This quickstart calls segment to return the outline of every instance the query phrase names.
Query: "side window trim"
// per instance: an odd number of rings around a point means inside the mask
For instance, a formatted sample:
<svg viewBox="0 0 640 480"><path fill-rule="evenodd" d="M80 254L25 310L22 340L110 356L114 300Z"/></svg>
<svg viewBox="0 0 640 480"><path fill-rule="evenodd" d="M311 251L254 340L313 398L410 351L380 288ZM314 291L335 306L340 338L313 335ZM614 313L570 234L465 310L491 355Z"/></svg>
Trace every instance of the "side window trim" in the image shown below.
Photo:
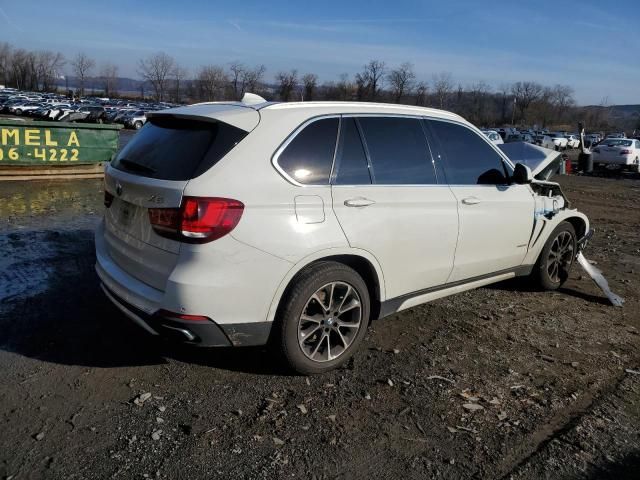
<svg viewBox="0 0 640 480"><path fill-rule="evenodd" d="M338 172L335 170L337 169L338 155L341 146L344 124L344 120L348 118L353 118L360 141L365 155L365 159L367 163L367 168L371 185L375 185L368 149L365 143L357 117L353 115L340 115L339 128L337 141L333 159L330 180L330 186L352 186L345 183L341 185L336 183ZM353 185L356 186L363 186L361 185Z"/></svg>
<svg viewBox="0 0 640 480"><path fill-rule="evenodd" d="M431 126L431 122L441 122L453 124L465 128L474 134L482 140L495 152L501 160L501 165L504 171L505 177L508 181L511 176L508 167L510 167L512 171L514 167L511 161L484 135L478 135L478 133L468 126L463 123L442 118L424 117L430 135L434 140L438 148L438 156L443 160L442 164L445 176L448 168L448 160L442 148L440 139L438 137ZM448 184L451 186L488 186L483 184L466 185Z"/></svg>
<svg viewBox="0 0 640 480"><path fill-rule="evenodd" d="M337 149L340 134L341 114L328 114L326 115L321 115L307 119L289 134L276 150L272 156L271 161L272 165L281 176L290 183L296 186L305 188L318 187L323 188L331 185L331 180L335 164L336 149ZM320 120L329 119L334 118L338 119L338 126L336 136L336 142L332 159L329 180L326 184L319 185L309 184L304 184L299 182L294 179L279 165L278 160L281 154L294 139L309 125Z"/></svg>
<svg viewBox="0 0 640 480"><path fill-rule="evenodd" d="M371 182L371 185L376 185L375 172L371 161L371 157L368 145L361 126L359 120L359 116L353 116L356 126L357 130L361 140L365 154L368 169Z"/></svg>

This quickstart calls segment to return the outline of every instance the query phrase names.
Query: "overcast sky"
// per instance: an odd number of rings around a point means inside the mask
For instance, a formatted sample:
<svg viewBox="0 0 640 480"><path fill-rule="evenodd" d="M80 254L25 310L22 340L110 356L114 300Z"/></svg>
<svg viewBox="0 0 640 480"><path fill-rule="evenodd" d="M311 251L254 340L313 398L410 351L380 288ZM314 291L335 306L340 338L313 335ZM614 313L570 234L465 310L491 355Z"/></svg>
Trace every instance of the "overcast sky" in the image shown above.
<svg viewBox="0 0 640 480"><path fill-rule="evenodd" d="M406 61L413 62L419 80L430 81L435 73L450 72L456 82L465 85L484 80L495 88L503 83L531 79L547 85L559 83L573 86L578 104L597 104L606 98L609 104L640 103L640 0L610 1L577 1L549 0L495 2L483 1L318 0L313 2L243 1L68 1L0 0L0 39L21 48L57 50L70 57L82 50L100 62L109 61L118 64L120 76L137 77L136 64L138 59L164 50L191 71L204 64L226 64L236 59L250 65L263 63L268 67L266 79L270 81L278 70L295 68L301 73L316 72L322 80L335 80L342 71L354 75L369 59L381 59L390 67Z"/></svg>

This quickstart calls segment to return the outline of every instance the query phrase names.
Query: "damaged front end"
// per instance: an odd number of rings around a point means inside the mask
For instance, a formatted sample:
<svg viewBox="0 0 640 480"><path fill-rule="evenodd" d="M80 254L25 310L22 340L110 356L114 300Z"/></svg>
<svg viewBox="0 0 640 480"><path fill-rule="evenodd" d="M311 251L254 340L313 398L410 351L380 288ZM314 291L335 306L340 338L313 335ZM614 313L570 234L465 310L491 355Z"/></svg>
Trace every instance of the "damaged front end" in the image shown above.
<svg viewBox="0 0 640 480"><path fill-rule="evenodd" d="M596 268L584 257L583 252L594 232L589 226L589 221L585 215L573 208L558 183L549 181L552 175L559 171L563 160L562 155L558 152L523 142L498 145L515 165L520 164L527 167L529 177L528 182L535 195L534 221L529 246L527 261L533 263L537 257L548 236L561 221L568 221L573 225L578 236L576 246L575 259L589 275L603 292L614 306L623 306L624 300L611 291L606 280L600 271Z"/></svg>

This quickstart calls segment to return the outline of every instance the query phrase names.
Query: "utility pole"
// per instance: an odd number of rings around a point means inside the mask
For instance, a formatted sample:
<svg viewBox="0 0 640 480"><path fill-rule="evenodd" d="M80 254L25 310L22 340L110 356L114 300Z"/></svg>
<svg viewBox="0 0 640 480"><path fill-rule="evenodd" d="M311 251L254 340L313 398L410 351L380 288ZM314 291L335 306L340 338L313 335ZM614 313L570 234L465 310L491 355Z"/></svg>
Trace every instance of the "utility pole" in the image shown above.
<svg viewBox="0 0 640 480"><path fill-rule="evenodd" d="M514 126L515 118L515 112L517 100L515 96L513 100L512 113L512 121L511 125Z"/></svg>

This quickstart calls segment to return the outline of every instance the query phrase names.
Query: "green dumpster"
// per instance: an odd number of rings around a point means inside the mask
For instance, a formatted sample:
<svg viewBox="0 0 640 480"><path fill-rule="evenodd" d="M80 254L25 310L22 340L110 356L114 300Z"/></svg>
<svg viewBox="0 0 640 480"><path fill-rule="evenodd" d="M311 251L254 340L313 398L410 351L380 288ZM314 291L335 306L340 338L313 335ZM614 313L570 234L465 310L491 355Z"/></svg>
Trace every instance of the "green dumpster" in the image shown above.
<svg viewBox="0 0 640 480"><path fill-rule="evenodd" d="M35 121L31 122L0 119L0 179L22 179L55 176L94 178L103 175L104 163L109 161L117 150L120 125L106 125Z"/></svg>

